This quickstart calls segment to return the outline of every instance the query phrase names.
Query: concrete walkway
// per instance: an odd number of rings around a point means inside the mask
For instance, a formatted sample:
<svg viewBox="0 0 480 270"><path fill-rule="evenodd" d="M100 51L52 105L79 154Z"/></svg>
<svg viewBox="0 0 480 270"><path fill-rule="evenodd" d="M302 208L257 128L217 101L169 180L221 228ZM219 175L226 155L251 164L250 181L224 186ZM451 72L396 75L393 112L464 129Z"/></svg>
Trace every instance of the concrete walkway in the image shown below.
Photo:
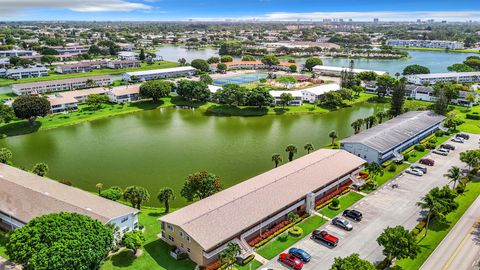
<svg viewBox="0 0 480 270"><path fill-rule="evenodd" d="M316 211L313 211L313 214L321 217L328 221L331 221L331 218L327 217L328 216L323 215Z"/></svg>
<svg viewBox="0 0 480 270"><path fill-rule="evenodd" d="M265 264L269 262L270 261L266 259L259 254L255 252L253 252L254 256L255 256L255 260L259 261L260 263Z"/></svg>
<svg viewBox="0 0 480 270"><path fill-rule="evenodd" d="M0 257L0 270L21 270L22 268L21 266L14 264L10 262L2 257Z"/></svg>

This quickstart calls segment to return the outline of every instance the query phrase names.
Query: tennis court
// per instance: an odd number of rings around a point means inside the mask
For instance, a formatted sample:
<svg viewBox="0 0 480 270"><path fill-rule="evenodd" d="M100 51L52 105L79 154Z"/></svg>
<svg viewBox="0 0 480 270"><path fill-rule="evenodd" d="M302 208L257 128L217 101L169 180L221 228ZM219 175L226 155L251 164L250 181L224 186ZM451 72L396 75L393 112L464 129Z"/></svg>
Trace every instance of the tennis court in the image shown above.
<svg viewBox="0 0 480 270"><path fill-rule="evenodd" d="M269 74L261 73L252 73L250 74L245 74L226 77L215 79L213 80L213 84L217 85L238 84L244 84L254 82L256 82L263 78L267 78Z"/></svg>

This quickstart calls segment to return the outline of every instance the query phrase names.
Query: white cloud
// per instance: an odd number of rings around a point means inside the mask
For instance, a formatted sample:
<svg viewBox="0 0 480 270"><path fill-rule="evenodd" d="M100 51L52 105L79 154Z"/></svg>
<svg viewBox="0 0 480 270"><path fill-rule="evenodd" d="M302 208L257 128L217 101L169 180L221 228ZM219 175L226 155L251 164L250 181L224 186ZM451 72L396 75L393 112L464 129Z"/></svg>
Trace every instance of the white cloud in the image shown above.
<svg viewBox="0 0 480 270"><path fill-rule="evenodd" d="M299 20L310 20L319 21L325 19L332 19L337 18L352 19L358 21L372 20L374 18L378 18L382 20L401 21L413 21L417 19L429 19L444 20L457 21L476 20L480 19L480 11L404 11L400 12L390 11L383 11L379 12L313 12L301 13L279 12L267 13L261 18L265 20L286 21L301 19Z"/></svg>
<svg viewBox="0 0 480 270"><path fill-rule="evenodd" d="M63 9L67 9L79 12L94 12L117 11L147 10L150 10L152 7L148 5L140 3L131 2L123 0L0 0L0 15L7 15L16 14L25 10L42 8Z"/></svg>

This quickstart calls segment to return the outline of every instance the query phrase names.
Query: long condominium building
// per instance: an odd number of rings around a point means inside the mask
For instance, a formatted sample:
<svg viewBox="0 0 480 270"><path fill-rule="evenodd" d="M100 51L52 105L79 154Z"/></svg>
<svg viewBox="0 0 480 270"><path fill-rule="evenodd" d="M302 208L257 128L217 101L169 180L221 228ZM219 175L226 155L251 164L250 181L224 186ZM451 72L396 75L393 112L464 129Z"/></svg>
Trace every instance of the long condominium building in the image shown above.
<svg viewBox="0 0 480 270"><path fill-rule="evenodd" d="M160 218L162 232L161 239L178 250L187 254L191 260L201 266L207 266L218 259L218 254L225 249L229 242L237 242L241 248L243 257L252 251L249 241L259 236L261 232L286 219L287 215L292 212L301 213L312 213L315 205L327 196L345 189L352 183L353 178L363 167L365 160L342 150L321 149L245 181Z"/></svg>
<svg viewBox="0 0 480 270"><path fill-rule="evenodd" d="M43 94L48 92L67 91L86 88L93 87L103 86L108 85L112 83L112 76L94 76L92 77L86 77L76 78L57 80L45 81L30 83L14 84L12 87L14 93L18 95Z"/></svg>
<svg viewBox="0 0 480 270"><path fill-rule="evenodd" d="M469 83L480 82L480 71L475 72L453 72L441 73L423 74L419 74L406 76L408 82L419 85L429 84L433 84L439 82L450 82L465 83Z"/></svg>
<svg viewBox="0 0 480 270"><path fill-rule="evenodd" d="M145 81L158 79L178 77L185 76L191 76L196 73L196 69L190 66L181 66L183 67L178 67L161 69L141 71L129 72L123 73L123 81Z"/></svg>
<svg viewBox="0 0 480 270"><path fill-rule="evenodd" d="M390 46L411 47L431 48L448 49L454 50L459 49L463 49L464 47L464 43L462 42L453 41L437 40L408 40L394 39L391 39L387 40L386 45Z"/></svg>
<svg viewBox="0 0 480 270"><path fill-rule="evenodd" d="M313 72L320 75L340 76L342 72L351 71L349 70L351 69L345 67L325 66L321 65L318 65L313 67ZM354 74L357 74L363 72L374 72L378 75L382 75L387 74L387 72L381 71L370 70L362 69L356 69L356 68L351 70Z"/></svg>
<svg viewBox="0 0 480 270"><path fill-rule="evenodd" d="M9 69L7 69L5 75L7 78L16 79L29 78L47 76L48 74L48 68L47 68L43 66L32 66L30 67L21 67Z"/></svg>

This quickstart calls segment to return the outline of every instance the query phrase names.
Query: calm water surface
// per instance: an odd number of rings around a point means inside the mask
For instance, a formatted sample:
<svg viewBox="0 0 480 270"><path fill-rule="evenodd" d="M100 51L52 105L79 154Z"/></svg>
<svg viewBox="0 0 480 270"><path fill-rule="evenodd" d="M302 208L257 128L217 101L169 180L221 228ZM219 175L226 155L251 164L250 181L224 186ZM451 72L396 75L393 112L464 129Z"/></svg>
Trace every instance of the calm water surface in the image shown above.
<svg viewBox="0 0 480 270"><path fill-rule="evenodd" d="M124 187L131 185L140 185L148 188L152 196L150 204L158 204L155 198L159 188L166 186L173 187L178 196L173 205L180 206L186 204L180 197L179 192L186 176L191 173L205 169L220 176L224 185L228 187L272 168L271 155L277 152L286 160L285 145L294 144L299 148L299 155L306 154L302 147L307 143L312 143L318 147L329 143L328 133L332 130L336 130L341 138L350 135L353 131L349 124L355 119L368 116L384 107L380 105L362 104L352 108L348 108L322 115L296 115L249 117L224 117L206 116L199 111L166 108L114 117L0 140L0 147L10 148L14 153L14 164L29 169L37 162L46 162L50 168L49 177L59 180L64 179L73 182L75 186L88 190L95 190L95 183L102 182L107 187L113 185Z"/></svg>

